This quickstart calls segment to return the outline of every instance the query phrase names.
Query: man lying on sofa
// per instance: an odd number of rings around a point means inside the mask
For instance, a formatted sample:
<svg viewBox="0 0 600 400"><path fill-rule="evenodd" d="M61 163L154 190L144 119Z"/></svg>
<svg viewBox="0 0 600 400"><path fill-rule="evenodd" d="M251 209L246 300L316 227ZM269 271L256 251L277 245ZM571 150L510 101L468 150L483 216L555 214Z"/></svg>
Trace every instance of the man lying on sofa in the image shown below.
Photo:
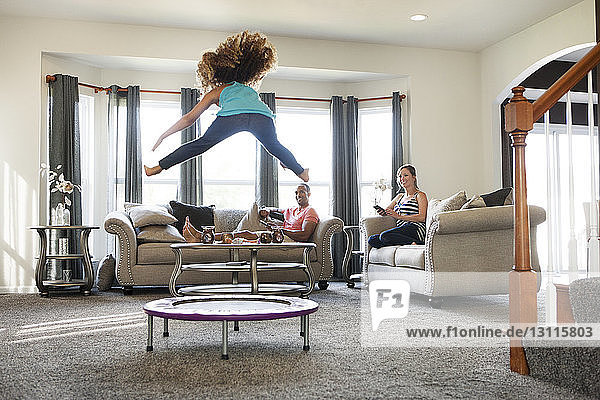
<svg viewBox="0 0 600 400"><path fill-rule="evenodd" d="M266 218L273 215L276 219L276 214L283 215L283 219L282 232L292 240L300 242L307 242L311 237L319 221L318 215L315 209L309 205L310 191L309 184L303 183L297 186L295 193L296 199L298 206L286 208L287 209L267 208L259 209L259 217ZM183 235L187 242L201 242L201 233L190 222L187 217L183 230ZM257 239L258 235L254 232L245 230L233 232L235 238L239 237L251 240ZM215 233L215 240L222 240L222 233ZM267 222L268 226L276 225L272 222Z"/></svg>

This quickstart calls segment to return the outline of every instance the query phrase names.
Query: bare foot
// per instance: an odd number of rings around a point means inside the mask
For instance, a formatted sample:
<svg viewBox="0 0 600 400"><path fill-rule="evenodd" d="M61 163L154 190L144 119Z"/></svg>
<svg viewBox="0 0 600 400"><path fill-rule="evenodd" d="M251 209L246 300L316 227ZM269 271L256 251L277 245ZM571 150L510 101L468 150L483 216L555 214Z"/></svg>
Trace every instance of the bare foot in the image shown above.
<svg viewBox="0 0 600 400"><path fill-rule="evenodd" d="M417 245L416 242L412 242L411 245Z"/></svg>
<svg viewBox="0 0 600 400"><path fill-rule="evenodd" d="M240 237L249 240L255 240L259 237L258 236L257 234L247 230L244 230L240 231L234 232L234 237L236 238Z"/></svg>
<svg viewBox="0 0 600 400"><path fill-rule="evenodd" d="M297 176L305 182L308 182L309 180L309 170L310 169L306 168Z"/></svg>
<svg viewBox="0 0 600 400"><path fill-rule="evenodd" d="M187 226L188 225L184 225L183 232L183 236L187 243L197 243L200 241L193 235L192 235Z"/></svg>
<svg viewBox="0 0 600 400"><path fill-rule="evenodd" d="M284 170L288 169L286 165L284 164L282 164L284 163L280 161L280 165Z"/></svg>
<svg viewBox="0 0 600 400"><path fill-rule="evenodd" d="M162 172L163 168L158 165L153 167L149 167L145 165L144 166L145 174L148 176L152 176Z"/></svg>
<svg viewBox="0 0 600 400"><path fill-rule="evenodd" d="M188 216L186 218L183 230L185 234L186 230L188 234L188 235L194 238L194 242L201 242L202 238L202 233L195 228L191 223ZM185 235L184 233L184 237L185 239ZM186 237L186 241L188 241L187 239Z"/></svg>

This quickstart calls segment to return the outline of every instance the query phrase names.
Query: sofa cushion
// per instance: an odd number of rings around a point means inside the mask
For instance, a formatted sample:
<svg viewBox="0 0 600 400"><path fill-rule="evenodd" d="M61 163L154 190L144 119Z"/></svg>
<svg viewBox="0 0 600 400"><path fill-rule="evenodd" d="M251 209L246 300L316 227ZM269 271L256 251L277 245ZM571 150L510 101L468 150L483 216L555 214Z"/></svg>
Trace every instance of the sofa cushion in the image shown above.
<svg viewBox="0 0 600 400"><path fill-rule="evenodd" d="M201 230L202 227L207 226L214 226L214 206L196 206L175 201L170 201L170 205L173 211L173 214L176 218L174 225L181 234L182 232L186 217L189 217L191 223L196 229Z"/></svg>
<svg viewBox="0 0 600 400"><path fill-rule="evenodd" d="M425 270L424 261L425 245L406 245L404 246L388 246L377 249L373 247L370 251L369 256L369 263L401 267L407 267Z"/></svg>
<svg viewBox="0 0 600 400"><path fill-rule="evenodd" d="M246 230L253 231L253 232L257 231L264 230L265 227L259 222L259 218L258 207L256 201L250 208L247 213L242 219L238 225L236 229L237 231Z"/></svg>
<svg viewBox="0 0 600 400"><path fill-rule="evenodd" d="M394 258L395 266L400 267L406 267L415 268L423 270L425 269L425 245L406 245L404 246L395 246L397 247Z"/></svg>
<svg viewBox="0 0 600 400"><path fill-rule="evenodd" d="M393 266L395 265L395 254L397 246L387 246L378 249L374 248L371 249L369 255L369 263L384 264L384 265Z"/></svg>
<svg viewBox="0 0 600 400"><path fill-rule="evenodd" d="M155 205L141 205L136 207L130 208L129 215L133 225L136 228L144 227L150 225L166 225L171 224L177 221L177 219L167 211L164 207Z"/></svg>
<svg viewBox="0 0 600 400"><path fill-rule="evenodd" d="M184 238L177 230L174 226L170 225L151 225L140 228L136 228L136 236L139 243L160 242L174 243L175 242L185 242Z"/></svg>
<svg viewBox="0 0 600 400"><path fill-rule="evenodd" d="M169 264L174 265L175 261L175 254L170 247L170 243L144 243L137 246L137 264ZM184 262L188 263L217 262L224 262L229 261L229 250L225 249L197 250L189 249L182 250Z"/></svg>
<svg viewBox="0 0 600 400"><path fill-rule="evenodd" d="M137 248L137 264L169 264L174 265L175 259L174 253L170 247L170 243L142 243ZM184 263L199 263L222 262L230 261L229 249L182 249ZM259 251L258 261L275 262L302 262L302 249L267 249ZM247 250L240 250L240 259L248 261L251 253ZM316 251L311 251L309 258L311 262L317 262Z"/></svg>
<svg viewBox="0 0 600 400"><path fill-rule="evenodd" d="M233 232L246 214L248 210L230 209L214 209L214 220L215 232Z"/></svg>
<svg viewBox="0 0 600 400"><path fill-rule="evenodd" d="M466 194L464 190L442 200L436 199L432 199L429 203L427 213L426 225L428 229L436 215L442 212L452 211L459 210L467 201Z"/></svg>

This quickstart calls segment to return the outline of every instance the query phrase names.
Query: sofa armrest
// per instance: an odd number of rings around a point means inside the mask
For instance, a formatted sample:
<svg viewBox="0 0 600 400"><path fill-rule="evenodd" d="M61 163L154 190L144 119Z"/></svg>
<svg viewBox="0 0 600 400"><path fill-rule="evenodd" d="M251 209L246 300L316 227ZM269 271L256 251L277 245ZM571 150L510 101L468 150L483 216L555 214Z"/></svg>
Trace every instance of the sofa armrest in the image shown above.
<svg viewBox="0 0 600 400"><path fill-rule="evenodd" d="M366 217L362 219L359 224L361 235L364 241L364 245L365 253L363 259L363 273L365 273L365 267L369 261L369 255L371 247L368 244L368 238L372 235L380 233L386 230L394 228L396 225L396 221L393 217L389 216L374 216L372 217Z"/></svg>
<svg viewBox="0 0 600 400"><path fill-rule="evenodd" d="M381 217L383 216L375 216L371 217L367 217L363 218L360 222L361 230L367 237L376 234L383 232L385 230L393 228L396 226L396 221L393 217L389 216Z"/></svg>
<svg viewBox="0 0 600 400"><path fill-rule="evenodd" d="M134 283L131 270L132 266L136 264L137 260L137 240L135 230L129 217L124 211L113 211L106 216L104 222L104 228L106 232L116 235L118 240L119 248L118 261L116 265L116 276L119 283L125 285L129 284L133 285Z"/></svg>
<svg viewBox="0 0 600 400"><path fill-rule="evenodd" d="M331 252L331 240L334 233L341 232L344 224L340 218L329 215L322 217L316 227L311 239L316 245L317 262L322 265L320 276L315 276L315 280L327 280L331 278L333 274L333 260Z"/></svg>
<svg viewBox="0 0 600 400"><path fill-rule="evenodd" d="M449 234L471 232L478 232L500 230L513 229L514 223L514 208L511 204L507 206L487 207L444 212L440 213L433 218L433 221L438 221L437 234ZM546 220L546 214L544 209L538 206L529 205L529 214L530 226L537 226Z"/></svg>

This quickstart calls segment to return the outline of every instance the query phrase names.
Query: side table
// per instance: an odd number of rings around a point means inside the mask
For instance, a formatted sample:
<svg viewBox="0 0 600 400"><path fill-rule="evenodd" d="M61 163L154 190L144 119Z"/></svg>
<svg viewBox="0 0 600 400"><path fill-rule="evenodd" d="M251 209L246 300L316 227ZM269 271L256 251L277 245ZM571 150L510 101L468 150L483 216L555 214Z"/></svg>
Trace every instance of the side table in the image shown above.
<svg viewBox="0 0 600 400"><path fill-rule="evenodd" d="M67 226L48 225L44 226L36 226L29 228L38 231L40 239L40 252L35 273L36 285L40 293L41 297L49 297L49 288L65 288L79 286L81 292L85 295L90 295L94 280L93 271L88 244L88 238L92 230L99 229L99 226ZM48 254L48 241L46 231L53 230L72 230L80 232L79 239L82 253L68 254ZM46 271L46 262L49 260L76 260L81 258L84 269L84 275L83 279L73 279L66 281L62 279L52 280L45 280L44 278Z"/></svg>
<svg viewBox="0 0 600 400"><path fill-rule="evenodd" d="M364 252L360 250L353 250L353 237L352 230L361 228L358 226L344 226L343 231L346 237L346 250L343 261L342 266L343 277L346 282L348 287L351 288L355 287L355 282L360 282L362 278L362 273L350 275L349 267L352 256L359 256L361 260L364 255Z"/></svg>

